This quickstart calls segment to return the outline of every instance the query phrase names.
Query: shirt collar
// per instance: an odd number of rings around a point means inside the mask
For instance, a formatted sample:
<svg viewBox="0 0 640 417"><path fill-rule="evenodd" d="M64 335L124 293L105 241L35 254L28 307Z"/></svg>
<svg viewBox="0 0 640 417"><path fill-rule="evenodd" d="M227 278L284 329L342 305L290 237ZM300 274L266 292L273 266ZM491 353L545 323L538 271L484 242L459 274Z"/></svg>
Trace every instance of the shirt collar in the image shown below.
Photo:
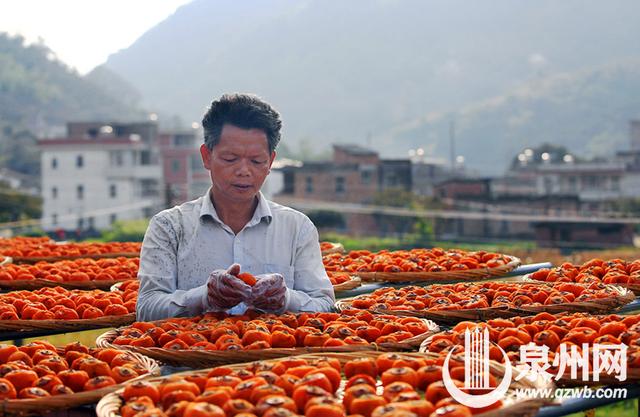
<svg viewBox="0 0 640 417"><path fill-rule="evenodd" d="M268 201L260 191L258 194L258 205L257 205L252 218L247 224L247 226L252 226L259 223L264 219L269 224L273 218L270 206ZM203 200L200 212L200 219L204 216L210 216L215 221L221 224L225 224L223 222L219 217L210 197L211 188L210 187L206 194L202 196Z"/></svg>

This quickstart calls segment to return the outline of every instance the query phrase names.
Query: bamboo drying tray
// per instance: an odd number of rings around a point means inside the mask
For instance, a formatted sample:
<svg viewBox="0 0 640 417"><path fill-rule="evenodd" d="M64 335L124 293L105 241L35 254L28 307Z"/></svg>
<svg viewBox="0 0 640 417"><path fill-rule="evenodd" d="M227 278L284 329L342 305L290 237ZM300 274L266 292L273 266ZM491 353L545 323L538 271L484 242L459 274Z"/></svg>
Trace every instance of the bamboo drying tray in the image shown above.
<svg viewBox="0 0 640 417"><path fill-rule="evenodd" d="M10 400L4 400L0 402L0 416L29 415L38 415L48 411L63 410L84 405L96 403L110 393L124 387L125 383L123 383L91 391L87 391L69 394L32 399ZM135 361L147 369L147 373L132 379L129 382L147 378L151 376L156 376L160 374L160 368L156 361L150 358L135 353L131 353Z"/></svg>
<svg viewBox="0 0 640 417"><path fill-rule="evenodd" d="M623 283L619 283L614 285L628 289L634 293L635 295L639 295L640 297L640 283L629 283L625 284ZM531 278L532 274L527 274L522 277L523 282L545 282L547 281L542 281Z"/></svg>
<svg viewBox="0 0 640 417"><path fill-rule="evenodd" d="M603 298L591 301L566 303L550 305L510 307L494 307L471 309L431 310L391 310L375 308L371 309L374 313L416 317L428 319L440 324L455 324L462 321L483 321L496 318L505 318L534 315L542 312L555 313L585 312L593 314L603 314L611 312L635 300L635 296L631 290L617 286L607 286L618 294L614 297ZM338 311L352 308L351 303L355 297L340 300L335 304ZM545 283L537 283L541 285L548 285Z"/></svg>
<svg viewBox="0 0 640 417"><path fill-rule="evenodd" d="M40 279L34 279L32 280L22 280L0 281L0 289L13 291L26 290L34 290L46 287L60 287L71 290L75 289L84 290L92 290L97 289L106 290L110 290L114 285L127 280L96 280L79 282L59 281L55 281Z"/></svg>
<svg viewBox="0 0 640 417"><path fill-rule="evenodd" d="M124 349L150 357L166 364L177 366L188 366L194 368L201 368L236 363L254 361L262 359L272 359L290 356L317 353L341 352L382 351L416 351L424 339L440 330L439 326L430 320L422 319L428 328L427 332L397 343L388 343L364 345L351 345L332 347L307 347L285 348L273 348L257 350L235 350L229 351L207 350L193 350L189 349L179 350L166 349L155 347L141 347L126 345L116 345L112 343L120 333L120 329L110 330L96 338L96 347Z"/></svg>
<svg viewBox="0 0 640 417"><path fill-rule="evenodd" d="M591 381L591 375L589 381L582 381L581 375L582 369L578 370L578 379L571 377L571 371L566 369L565 373L555 382L558 386L580 386L619 385L640 382L640 368L636 368L626 367L627 379L623 381L620 381L613 376L605 373L599 374L599 381ZM431 343L433 338L436 335L431 335L424 339L420 346L419 351L425 353L429 352L428 347ZM494 341L489 343L495 345Z"/></svg>
<svg viewBox="0 0 640 417"><path fill-rule="evenodd" d="M504 276L521 265L521 260L513 256L507 256L511 259L507 264L493 268L483 268L463 270L432 272L357 272L357 276L361 278L364 282L386 282L390 283L401 282L422 282L443 283L473 281L498 278Z"/></svg>
<svg viewBox="0 0 640 417"><path fill-rule="evenodd" d="M135 320L135 313L118 316L105 316L94 319L56 320L0 320L0 331L7 331L20 332L21 337L27 338L32 337L31 333L37 334L43 331L56 331L63 333L102 328L117 327L132 324Z"/></svg>
<svg viewBox="0 0 640 417"><path fill-rule="evenodd" d="M13 262L17 264L24 263L30 264L40 262L56 262L66 260L72 260L84 258L95 259L114 258L123 257L130 258L139 257L141 253L135 252L128 252L124 253L112 253L90 254L85 254L70 256L63 256L41 257L13 257Z"/></svg>
<svg viewBox="0 0 640 417"><path fill-rule="evenodd" d="M503 401L504 407L480 415L484 417L510 417L514 416L525 417L535 416L541 406L549 404L549 400L529 398L525 399L515 397L515 389L546 389L553 388L553 384L546 383L542 381L530 382L526 378L519 381L512 380L507 397ZM120 389L105 396L97 405L96 412L98 417L121 417L120 408L123 404L121 396L124 389ZM338 359L342 365L351 360L366 357L376 358L379 352L367 351L368 352L331 353L301 355L296 357L311 360L326 357ZM499 377L504 376L505 368L496 362L490 362L490 369L492 374ZM428 353L400 353L405 356L426 358L437 358L439 355ZM203 370L199 371L191 371L174 374L174 376L206 375L210 370ZM250 363L227 365L234 370L245 369ZM346 381L343 379L340 387L337 392L337 397L342 398ZM151 383L160 383L164 378L152 378ZM377 390L381 393L381 386Z"/></svg>

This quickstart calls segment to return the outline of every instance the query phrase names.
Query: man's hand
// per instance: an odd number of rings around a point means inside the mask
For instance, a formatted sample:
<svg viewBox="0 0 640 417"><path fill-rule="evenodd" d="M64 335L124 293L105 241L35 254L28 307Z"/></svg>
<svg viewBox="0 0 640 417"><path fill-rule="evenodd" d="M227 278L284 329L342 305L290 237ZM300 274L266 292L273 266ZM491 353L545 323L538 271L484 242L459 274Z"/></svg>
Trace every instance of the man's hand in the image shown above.
<svg viewBox="0 0 640 417"><path fill-rule="evenodd" d="M223 311L231 308L243 301L250 299L252 292L252 288L241 280L236 277L240 271L240 265L234 263L226 271L222 270L213 271L210 276L207 283L207 288L208 292L207 297L208 311Z"/></svg>
<svg viewBox="0 0 640 417"><path fill-rule="evenodd" d="M251 298L249 304L254 308L267 312L281 313L285 308L287 288L285 283L284 278L280 273L257 275L257 282L252 288Z"/></svg>

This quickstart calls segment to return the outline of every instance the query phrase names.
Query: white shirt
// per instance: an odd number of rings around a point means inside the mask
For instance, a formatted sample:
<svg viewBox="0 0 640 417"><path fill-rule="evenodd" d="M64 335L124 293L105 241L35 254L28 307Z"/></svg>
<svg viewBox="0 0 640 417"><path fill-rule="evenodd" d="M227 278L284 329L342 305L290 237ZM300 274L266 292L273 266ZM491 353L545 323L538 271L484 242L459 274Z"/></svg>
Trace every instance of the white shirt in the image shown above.
<svg viewBox="0 0 640 417"><path fill-rule="evenodd" d="M335 301L335 296L322 262L317 229L305 214L269 201L260 192L258 204L252 218L237 235L218 216L208 193L200 198L160 212L151 219L143 241L138 277L141 283L137 303L137 320L147 321L179 316L195 316L205 312L207 293L206 283L211 271L228 268L233 263L241 264L241 272L248 272L255 275L276 272L283 275L287 286L286 311L330 311ZM246 306L242 303L228 311L233 314L245 312Z"/></svg>

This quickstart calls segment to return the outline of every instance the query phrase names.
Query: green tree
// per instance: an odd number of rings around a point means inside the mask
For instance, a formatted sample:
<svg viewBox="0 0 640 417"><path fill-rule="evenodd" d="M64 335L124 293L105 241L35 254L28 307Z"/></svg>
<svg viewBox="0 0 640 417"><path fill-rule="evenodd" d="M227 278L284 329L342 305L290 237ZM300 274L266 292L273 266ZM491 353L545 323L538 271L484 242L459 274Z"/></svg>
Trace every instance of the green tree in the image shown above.
<svg viewBox="0 0 640 417"><path fill-rule="evenodd" d="M42 213L42 201L40 197L26 194L20 192L12 189L5 182L0 182L0 222L14 222L23 220L36 219L40 218Z"/></svg>

